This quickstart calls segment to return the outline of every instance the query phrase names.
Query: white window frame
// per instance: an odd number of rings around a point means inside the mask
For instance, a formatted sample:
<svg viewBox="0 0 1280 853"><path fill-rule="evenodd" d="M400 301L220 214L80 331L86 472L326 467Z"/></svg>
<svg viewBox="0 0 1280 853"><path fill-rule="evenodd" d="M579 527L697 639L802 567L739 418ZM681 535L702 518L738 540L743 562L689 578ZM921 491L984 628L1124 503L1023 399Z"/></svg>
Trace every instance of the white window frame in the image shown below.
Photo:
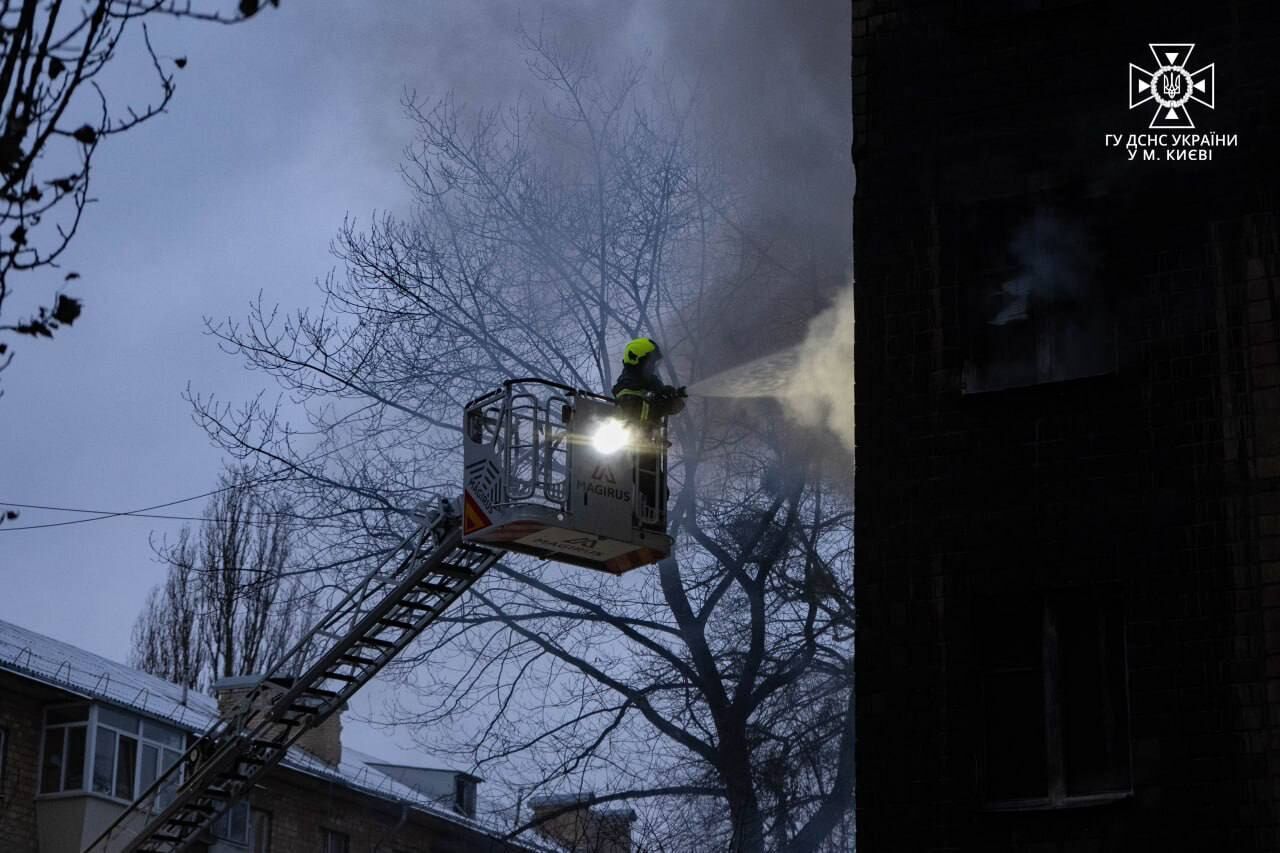
<svg viewBox="0 0 1280 853"><path fill-rule="evenodd" d="M91 767L92 713L92 704L86 701L79 702L60 703L44 707L42 716L39 741L37 785L37 796L52 797L63 795L81 795L87 791L86 785ZM81 785L76 788L63 788L65 782L68 730L74 728L85 728L85 751L83 757ZM45 792L45 763L48 732L51 728L63 731L62 749L63 761L59 768L60 776L57 787L53 790ZM49 724L49 712L86 706L86 716L84 721Z"/></svg>
<svg viewBox="0 0 1280 853"><path fill-rule="evenodd" d="M38 789L40 797L77 796L89 795L122 803L132 803L143 793L142 778L144 747L157 748L157 774L163 773L165 752L172 753L174 762L179 760L186 748L187 733L170 723L123 708L88 701L52 705L45 708L40 740ZM63 776L56 791L44 792L45 747L47 730L55 728L65 730L77 727L86 727L85 748L81 786L73 789L63 789L62 784L65 780L65 733L64 738L64 762L61 768ZM132 798L127 799L116 795L116 773L119 757L119 738L122 734L137 741L134 765ZM100 727L114 734L117 739L112 752L110 792L95 790L94 781L98 736ZM183 742L180 748L147 736L142 731L148 722L166 727L182 735ZM83 721L49 724L49 711L88 705L87 719ZM105 707L115 713L136 718L138 722L136 731L129 731L104 720L100 711Z"/></svg>

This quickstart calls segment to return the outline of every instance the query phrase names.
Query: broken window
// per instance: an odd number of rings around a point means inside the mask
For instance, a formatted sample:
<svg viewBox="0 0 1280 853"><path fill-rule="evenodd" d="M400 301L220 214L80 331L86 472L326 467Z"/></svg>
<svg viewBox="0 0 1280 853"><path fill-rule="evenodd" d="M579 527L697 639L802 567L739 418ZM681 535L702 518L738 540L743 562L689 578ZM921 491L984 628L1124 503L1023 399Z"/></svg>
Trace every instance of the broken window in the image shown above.
<svg viewBox="0 0 1280 853"><path fill-rule="evenodd" d="M1089 589L1004 597L984 603L980 643L983 665L982 694L985 749L980 769L985 802L993 808L1049 808L1113 799L1131 791L1126 677L1122 609L1113 590Z"/></svg>
<svg viewBox="0 0 1280 853"><path fill-rule="evenodd" d="M1103 285L1100 253L1082 218L1041 209L1028 214L1016 209L993 210L990 205L965 213L957 259L966 300L967 348L962 387L969 394L1093 376L1113 372L1116 358L1115 326Z"/></svg>

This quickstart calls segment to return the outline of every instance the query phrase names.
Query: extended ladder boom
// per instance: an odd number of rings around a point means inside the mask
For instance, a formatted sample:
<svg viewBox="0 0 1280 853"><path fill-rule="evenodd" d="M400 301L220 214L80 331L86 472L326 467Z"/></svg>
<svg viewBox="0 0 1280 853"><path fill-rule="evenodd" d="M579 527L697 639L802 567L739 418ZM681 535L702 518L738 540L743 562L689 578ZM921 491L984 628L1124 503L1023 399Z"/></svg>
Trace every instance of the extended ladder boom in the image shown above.
<svg viewBox="0 0 1280 853"><path fill-rule="evenodd" d="M452 505L444 502L383 563L371 572L271 669L256 688L205 734L99 837L84 853L176 853L185 849L230 806L247 795L266 772L279 763L302 734L320 724L341 707L430 624L500 557L503 551L463 542L458 516ZM390 572L385 568L404 555Z"/></svg>

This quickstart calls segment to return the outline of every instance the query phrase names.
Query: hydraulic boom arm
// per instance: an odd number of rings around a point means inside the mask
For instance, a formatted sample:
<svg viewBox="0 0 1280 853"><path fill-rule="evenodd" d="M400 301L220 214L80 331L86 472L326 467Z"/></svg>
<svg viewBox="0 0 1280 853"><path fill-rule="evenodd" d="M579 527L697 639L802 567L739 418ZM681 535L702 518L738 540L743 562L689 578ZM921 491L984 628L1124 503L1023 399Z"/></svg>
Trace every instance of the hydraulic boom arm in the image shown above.
<svg viewBox="0 0 1280 853"><path fill-rule="evenodd" d="M248 794L265 773L278 764L300 736L332 715L443 612L502 555L502 550L463 542L459 517L452 503L442 502L392 554L371 572L270 670L254 690L202 737L86 849L85 853L177 853L186 849L230 806Z"/></svg>

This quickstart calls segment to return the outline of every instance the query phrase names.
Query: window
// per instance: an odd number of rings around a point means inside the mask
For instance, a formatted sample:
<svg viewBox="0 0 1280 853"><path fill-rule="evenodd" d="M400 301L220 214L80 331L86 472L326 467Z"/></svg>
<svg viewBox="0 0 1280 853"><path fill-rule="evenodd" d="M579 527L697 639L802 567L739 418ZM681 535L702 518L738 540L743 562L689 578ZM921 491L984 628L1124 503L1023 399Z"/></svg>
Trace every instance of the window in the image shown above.
<svg viewBox="0 0 1280 853"><path fill-rule="evenodd" d="M0 726L0 786L2 786L6 778L6 767L7 749L8 733L6 728ZM0 788L0 799L3 799L3 790Z"/></svg>
<svg viewBox="0 0 1280 853"><path fill-rule="evenodd" d="M85 785L84 775L89 714L89 706L81 704L46 709L45 726L42 748L40 793L50 793L83 790Z"/></svg>
<svg viewBox="0 0 1280 853"><path fill-rule="evenodd" d="M350 853L350 848L349 837L345 834L333 830L323 829L322 834L323 843L322 848L322 853Z"/></svg>
<svg viewBox="0 0 1280 853"><path fill-rule="evenodd" d="M144 791L180 757L186 738L181 730L107 706L74 705L47 709L41 761L41 794L88 790L114 798L131 801Z"/></svg>
<svg viewBox="0 0 1280 853"><path fill-rule="evenodd" d="M253 853L269 853L271 846L271 813L255 809L251 813L250 821L251 825L251 839Z"/></svg>
<svg viewBox="0 0 1280 853"><path fill-rule="evenodd" d="M1085 217L1041 210L1030 212L1006 209L974 211L963 241L969 244L958 255L966 300L967 350L963 376L964 392L975 393L1074 379L1114 372L1116 355L1115 324L1101 281L1100 253L1084 223Z"/></svg>
<svg viewBox="0 0 1280 853"><path fill-rule="evenodd" d="M250 809L247 801L242 800L235 803L218 817L211 826L211 832L214 837L228 842L237 846L249 846L249 831Z"/></svg>
<svg viewBox="0 0 1280 853"><path fill-rule="evenodd" d="M1046 808L1109 800L1131 791L1126 678L1122 607L1112 590L1088 589L1004 597L985 603L982 619L984 754L980 769L986 803L993 808Z"/></svg>
<svg viewBox="0 0 1280 853"><path fill-rule="evenodd" d="M475 784L466 777L460 774L455 776L455 809L462 814L470 816L475 816Z"/></svg>

